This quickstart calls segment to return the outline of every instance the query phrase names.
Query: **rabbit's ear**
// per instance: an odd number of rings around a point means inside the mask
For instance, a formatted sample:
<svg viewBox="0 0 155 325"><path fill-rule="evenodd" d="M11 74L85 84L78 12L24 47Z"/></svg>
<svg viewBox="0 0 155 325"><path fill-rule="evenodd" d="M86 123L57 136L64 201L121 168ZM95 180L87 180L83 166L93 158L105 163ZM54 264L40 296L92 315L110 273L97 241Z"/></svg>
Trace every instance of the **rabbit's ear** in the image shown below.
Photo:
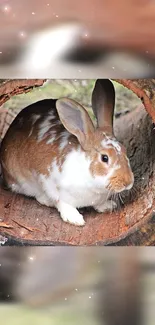
<svg viewBox="0 0 155 325"><path fill-rule="evenodd" d="M90 140L94 132L94 126L86 110L80 104L75 101L71 99L66 98L62 98L57 100L56 105L59 117L62 123L66 129L77 137L79 141L82 146L85 146L87 142L90 142Z"/></svg>
<svg viewBox="0 0 155 325"><path fill-rule="evenodd" d="M97 124L99 128L105 128L105 127L109 129L109 131L113 133L113 118L115 103L115 91L114 87L112 83L109 79L98 79L95 84L95 86L92 95L92 108L95 116L97 120Z"/></svg>

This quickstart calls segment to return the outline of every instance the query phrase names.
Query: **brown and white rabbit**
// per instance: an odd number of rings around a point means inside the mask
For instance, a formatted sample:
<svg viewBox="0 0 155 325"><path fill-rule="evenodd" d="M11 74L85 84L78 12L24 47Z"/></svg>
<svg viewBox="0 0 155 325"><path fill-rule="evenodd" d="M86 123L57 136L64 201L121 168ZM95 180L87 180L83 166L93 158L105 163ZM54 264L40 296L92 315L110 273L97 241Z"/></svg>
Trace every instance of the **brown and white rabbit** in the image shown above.
<svg viewBox="0 0 155 325"><path fill-rule="evenodd" d="M62 98L57 100L51 99L42 100L32 104L21 111L14 120L7 132L2 142L1 149L1 157L2 171L4 182L12 191L34 197L40 203L51 207L53 206L57 208L63 220L72 224L83 226L85 222L82 215L78 212L77 208L83 207L92 206L99 212L103 212L108 209L115 207L116 203L108 199L109 195L131 189L134 182L134 178L126 152L125 148L115 138L113 132L113 114L115 103L115 91L112 82L108 79L96 80L92 96L92 107L97 120L97 127L95 128L86 110L78 103L72 99Z"/></svg>

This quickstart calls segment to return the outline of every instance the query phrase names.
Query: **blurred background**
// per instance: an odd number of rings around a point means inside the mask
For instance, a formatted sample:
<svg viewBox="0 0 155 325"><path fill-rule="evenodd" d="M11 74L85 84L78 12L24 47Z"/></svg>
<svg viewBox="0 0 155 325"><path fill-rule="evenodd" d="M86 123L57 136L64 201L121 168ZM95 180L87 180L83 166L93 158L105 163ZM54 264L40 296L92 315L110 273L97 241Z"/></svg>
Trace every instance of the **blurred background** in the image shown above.
<svg viewBox="0 0 155 325"><path fill-rule="evenodd" d="M71 78L112 78L116 77L136 78L153 77L155 70L155 2L151 0L125 0L116 0L115 2L112 0L87 0L83 1L63 0L49 0L45 1L39 0L0 0L0 74L1 78Z"/></svg>
<svg viewBox="0 0 155 325"><path fill-rule="evenodd" d="M0 115L0 137L3 137L7 130L11 122L19 112L20 110L34 102L44 99L49 98L58 98L67 96L68 97L78 101L86 108L89 114L95 123L95 118L92 111L91 104L91 99L92 93L96 80L94 79L49 79L41 86L37 88L34 87L30 92L16 95L13 96L8 100L1 106ZM112 81L116 89L116 93L115 118L117 118L134 110L138 108L143 106L141 100L137 96L137 95L130 90L119 83ZM8 114L4 114L7 110ZM4 80L0 80L0 85L2 81Z"/></svg>
<svg viewBox="0 0 155 325"><path fill-rule="evenodd" d="M155 313L154 307L155 303L155 261L154 248L137 248L125 247L115 248L91 247L87 248L49 247L34 247L28 248L6 247L0 248L0 310L1 322L7 325L17 324L63 324L85 324L122 325L126 324L139 325L154 325Z"/></svg>
<svg viewBox="0 0 155 325"><path fill-rule="evenodd" d="M95 79L103 77L108 78L149 78L154 77L155 69L155 2L151 0L115 0L87 0L83 1L63 0L49 0L45 1L37 0L0 0L0 78L52 78L57 80L50 80L43 86L25 95L14 96L5 105L16 112L31 102L47 97L70 96L78 100L90 110L90 95ZM47 324L61 325L78 324L128 325L154 325L155 313L155 256L153 248L94 248L36 247L28 248L0 247L0 315L1 323L8 325ZM136 96L118 84L120 94L117 98L116 114L120 114L122 97L125 98L127 111L135 108L139 102ZM60 78L73 79L65 81Z"/></svg>

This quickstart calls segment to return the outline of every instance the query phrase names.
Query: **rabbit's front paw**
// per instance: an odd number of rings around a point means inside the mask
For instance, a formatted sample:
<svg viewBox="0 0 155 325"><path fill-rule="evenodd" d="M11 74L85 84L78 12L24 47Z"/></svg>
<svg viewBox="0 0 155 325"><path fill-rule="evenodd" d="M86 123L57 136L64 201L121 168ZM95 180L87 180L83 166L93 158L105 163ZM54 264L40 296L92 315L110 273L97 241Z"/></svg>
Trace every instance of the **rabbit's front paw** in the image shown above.
<svg viewBox="0 0 155 325"><path fill-rule="evenodd" d="M116 202L115 202L111 200L110 200L106 202L101 204L102 205L98 205L94 207L96 211L101 213L107 211L111 211L115 209L116 209L117 205Z"/></svg>
<svg viewBox="0 0 155 325"><path fill-rule="evenodd" d="M60 213L61 217L63 220L64 221L70 223L74 225L80 226L84 226L85 224L85 222L82 215L77 211L77 209L63 202L58 201L60 202L57 205L58 210Z"/></svg>

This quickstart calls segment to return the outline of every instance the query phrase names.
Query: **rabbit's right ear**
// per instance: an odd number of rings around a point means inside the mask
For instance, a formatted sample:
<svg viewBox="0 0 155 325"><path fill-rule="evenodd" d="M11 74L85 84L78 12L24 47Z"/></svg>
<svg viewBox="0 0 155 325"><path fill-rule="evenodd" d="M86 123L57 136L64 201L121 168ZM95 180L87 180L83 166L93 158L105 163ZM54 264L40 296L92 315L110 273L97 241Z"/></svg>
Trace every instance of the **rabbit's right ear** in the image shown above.
<svg viewBox="0 0 155 325"><path fill-rule="evenodd" d="M92 108L95 116L97 120L97 124L99 128L103 128L108 127L109 131L113 133L113 118L115 103L115 91L114 87L112 83L109 79L98 79L95 84L95 86L92 95Z"/></svg>
<svg viewBox="0 0 155 325"><path fill-rule="evenodd" d="M82 147L86 148L91 141L91 139L94 133L95 128L87 112L82 105L71 99L67 98L61 98L56 101L56 106L58 113L60 119L65 128L71 133L75 135L78 139Z"/></svg>

